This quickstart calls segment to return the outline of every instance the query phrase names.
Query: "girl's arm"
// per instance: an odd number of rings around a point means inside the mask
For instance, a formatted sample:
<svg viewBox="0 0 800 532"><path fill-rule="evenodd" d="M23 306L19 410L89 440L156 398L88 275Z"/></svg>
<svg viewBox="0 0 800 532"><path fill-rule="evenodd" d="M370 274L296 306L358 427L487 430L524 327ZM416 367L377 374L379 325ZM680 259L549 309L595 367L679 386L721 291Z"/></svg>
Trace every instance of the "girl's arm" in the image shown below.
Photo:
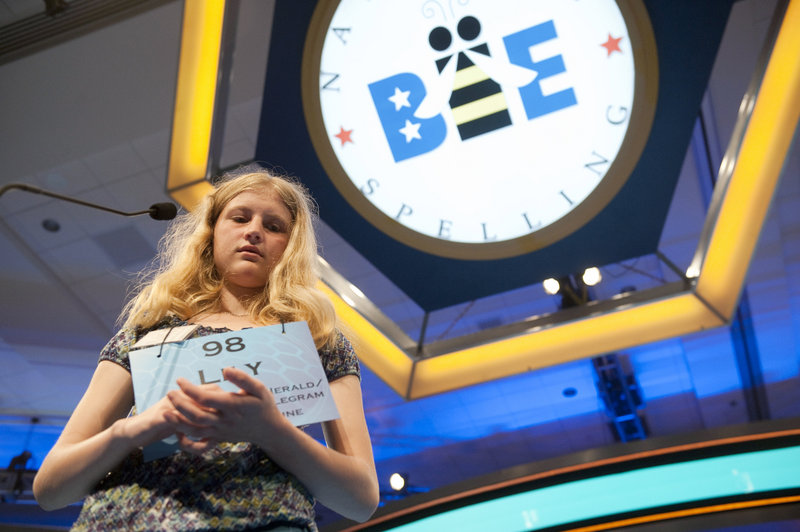
<svg viewBox="0 0 800 532"><path fill-rule="evenodd" d="M100 361L87 389L56 443L44 460L34 480L33 489L37 502L46 510L56 509L78 501L88 494L97 483L135 448L168 436L174 432L163 414L173 408L169 400L164 399L140 415L126 418L133 404L133 390L131 376L124 368L110 361Z"/></svg>

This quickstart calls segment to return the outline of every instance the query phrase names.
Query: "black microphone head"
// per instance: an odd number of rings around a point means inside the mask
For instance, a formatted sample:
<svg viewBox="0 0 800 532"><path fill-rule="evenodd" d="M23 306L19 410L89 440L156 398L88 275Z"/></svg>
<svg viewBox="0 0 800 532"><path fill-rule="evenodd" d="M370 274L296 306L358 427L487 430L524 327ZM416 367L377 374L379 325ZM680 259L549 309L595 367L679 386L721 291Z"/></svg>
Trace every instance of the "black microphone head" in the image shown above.
<svg viewBox="0 0 800 532"><path fill-rule="evenodd" d="M159 220L171 220L175 218L177 214L177 208L175 204L168 202L158 203L151 205L149 212L152 219Z"/></svg>

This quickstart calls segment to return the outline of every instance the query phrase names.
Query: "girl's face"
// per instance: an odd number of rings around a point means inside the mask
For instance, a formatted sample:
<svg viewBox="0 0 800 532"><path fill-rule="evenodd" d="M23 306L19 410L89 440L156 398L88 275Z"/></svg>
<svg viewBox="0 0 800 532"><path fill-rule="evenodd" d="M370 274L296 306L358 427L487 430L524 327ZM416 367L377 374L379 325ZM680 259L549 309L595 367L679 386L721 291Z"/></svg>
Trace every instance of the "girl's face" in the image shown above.
<svg viewBox="0 0 800 532"><path fill-rule="evenodd" d="M268 187L260 190L242 192L233 198L222 210L213 231L213 257L216 268L225 283L234 286L258 291L264 288L274 266L280 259L288 243L291 229L291 213L274 189Z"/></svg>

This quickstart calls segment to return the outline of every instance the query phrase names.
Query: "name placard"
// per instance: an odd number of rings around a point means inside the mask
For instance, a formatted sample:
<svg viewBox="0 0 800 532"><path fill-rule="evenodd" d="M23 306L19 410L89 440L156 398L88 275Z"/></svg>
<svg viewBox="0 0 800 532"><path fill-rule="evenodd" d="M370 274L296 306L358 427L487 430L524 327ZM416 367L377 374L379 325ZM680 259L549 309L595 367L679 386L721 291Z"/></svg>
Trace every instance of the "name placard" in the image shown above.
<svg viewBox="0 0 800 532"><path fill-rule="evenodd" d="M180 376L196 384L217 384L223 391L238 392L239 388L223 379L222 370L227 367L235 367L253 376L269 388L281 413L297 426L335 419L339 417L322 364L306 322L294 322L216 334L170 343L149 346L131 351L130 358L135 400L137 411L142 412L163 398L169 390L179 390L176 381ZM168 454L176 449L177 438L172 437L144 448L145 460L151 460Z"/></svg>

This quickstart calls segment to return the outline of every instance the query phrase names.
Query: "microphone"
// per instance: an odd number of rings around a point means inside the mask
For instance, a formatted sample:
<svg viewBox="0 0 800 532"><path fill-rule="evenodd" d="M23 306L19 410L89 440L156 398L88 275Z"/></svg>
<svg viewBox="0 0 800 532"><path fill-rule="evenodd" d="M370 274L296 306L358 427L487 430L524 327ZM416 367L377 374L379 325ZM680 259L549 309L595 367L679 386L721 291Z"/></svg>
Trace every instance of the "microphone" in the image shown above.
<svg viewBox="0 0 800 532"><path fill-rule="evenodd" d="M171 220L175 218L177 214L177 206L171 202L155 203L147 211L151 217L156 220Z"/></svg>
<svg viewBox="0 0 800 532"><path fill-rule="evenodd" d="M146 210L131 212L126 212L55 193L34 186L21 183L11 183L0 188L0 197L9 190L16 189L47 196L73 203L125 216L135 216L145 214L149 214L152 219L159 220L170 220L175 218L177 214L177 209L176 205L170 202L157 203L152 205Z"/></svg>

